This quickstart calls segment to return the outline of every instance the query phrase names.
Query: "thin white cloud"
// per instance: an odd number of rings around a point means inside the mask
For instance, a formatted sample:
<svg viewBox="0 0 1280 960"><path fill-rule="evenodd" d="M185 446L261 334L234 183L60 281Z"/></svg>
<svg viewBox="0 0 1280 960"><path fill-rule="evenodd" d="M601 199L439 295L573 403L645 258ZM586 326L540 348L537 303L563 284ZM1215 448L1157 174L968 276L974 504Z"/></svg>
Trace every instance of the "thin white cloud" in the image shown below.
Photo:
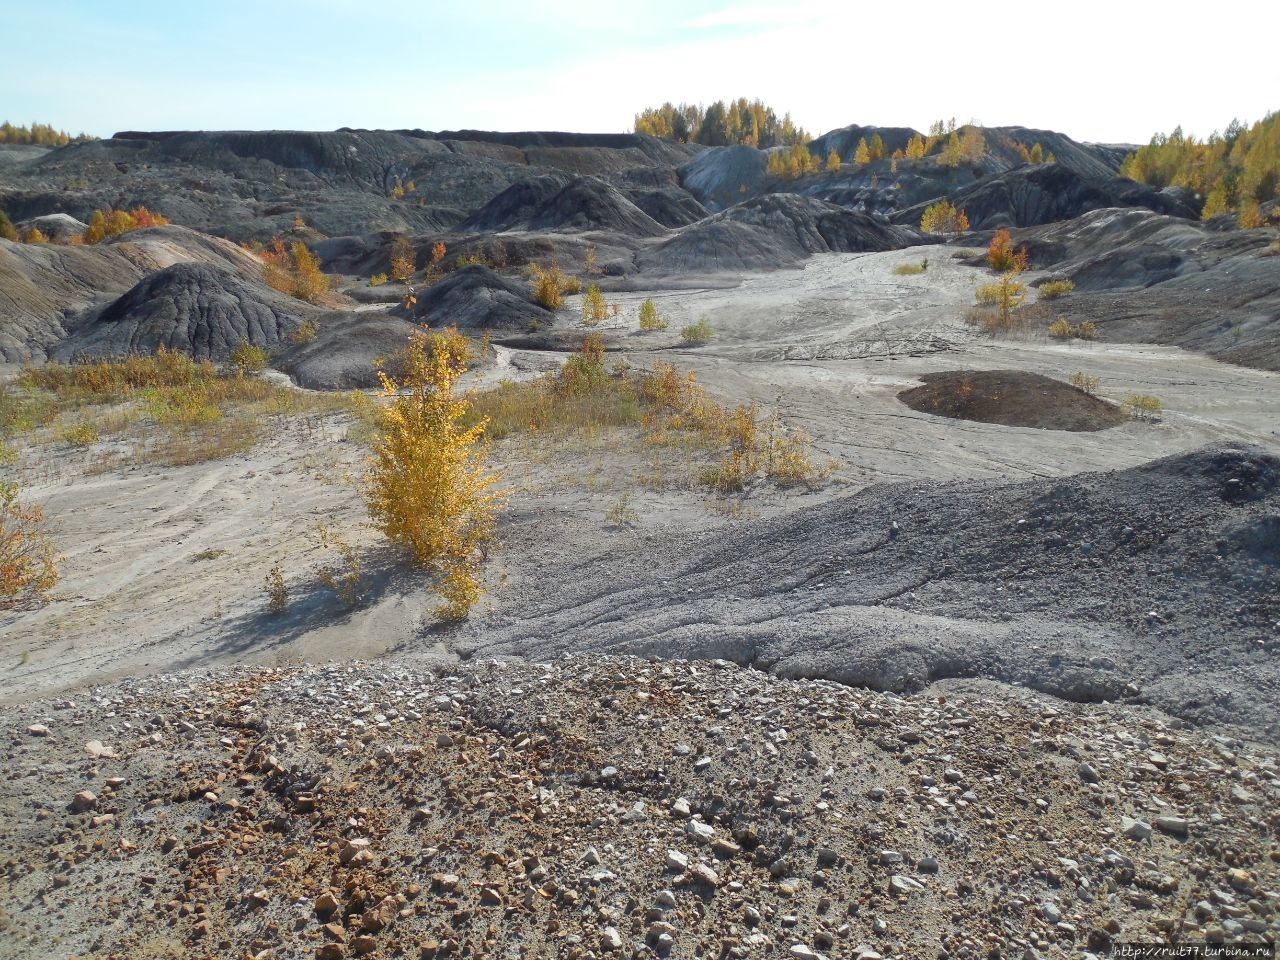
<svg viewBox="0 0 1280 960"><path fill-rule="evenodd" d="M710 29L729 26L768 26L782 24L794 24L811 18L813 15L789 6L760 4L738 7L731 7L706 13L684 22L682 26L692 29Z"/></svg>

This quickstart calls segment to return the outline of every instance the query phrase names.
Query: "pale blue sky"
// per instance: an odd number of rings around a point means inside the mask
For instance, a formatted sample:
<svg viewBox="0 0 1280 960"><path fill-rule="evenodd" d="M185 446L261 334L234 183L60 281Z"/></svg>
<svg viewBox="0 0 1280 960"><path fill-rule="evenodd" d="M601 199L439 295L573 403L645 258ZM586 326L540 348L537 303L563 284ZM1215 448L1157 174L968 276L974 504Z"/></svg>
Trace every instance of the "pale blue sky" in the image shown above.
<svg viewBox="0 0 1280 960"><path fill-rule="evenodd" d="M340 126L617 132L629 129L636 110L665 100L699 102L756 96L816 134L852 123L924 127L939 117L1056 129L1082 140L1135 142L1177 125L1203 136L1235 117L1250 121L1280 107L1280 57L1249 44L1280 32L1280 4L1260 4L1218 36L1209 36L1162 4L1079 1L1048 16L1038 3L820 0L739 4L699 0L617 3L576 0L486 0L438 2L319 0L164 0L0 0L0 119L44 122L105 136L122 129L333 129Z"/></svg>

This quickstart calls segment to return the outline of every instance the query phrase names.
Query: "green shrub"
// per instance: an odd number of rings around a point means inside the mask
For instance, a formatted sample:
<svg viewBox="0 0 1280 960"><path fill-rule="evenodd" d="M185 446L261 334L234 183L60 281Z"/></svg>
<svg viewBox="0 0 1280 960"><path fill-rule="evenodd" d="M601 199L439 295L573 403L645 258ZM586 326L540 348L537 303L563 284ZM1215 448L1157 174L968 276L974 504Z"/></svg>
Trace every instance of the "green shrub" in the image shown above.
<svg viewBox="0 0 1280 960"><path fill-rule="evenodd" d="M639 316L639 329L643 331L657 331L666 329L668 325L666 320L660 316L653 300L648 297L640 307Z"/></svg>
<svg viewBox="0 0 1280 960"><path fill-rule="evenodd" d="M681 328L681 338L686 344L695 346L707 344L712 339L712 329L706 318L702 318L694 324Z"/></svg>
<svg viewBox="0 0 1280 960"><path fill-rule="evenodd" d="M1162 401L1151 395L1132 393L1125 396L1122 402L1122 408L1131 419L1153 422L1160 419L1163 409Z"/></svg>

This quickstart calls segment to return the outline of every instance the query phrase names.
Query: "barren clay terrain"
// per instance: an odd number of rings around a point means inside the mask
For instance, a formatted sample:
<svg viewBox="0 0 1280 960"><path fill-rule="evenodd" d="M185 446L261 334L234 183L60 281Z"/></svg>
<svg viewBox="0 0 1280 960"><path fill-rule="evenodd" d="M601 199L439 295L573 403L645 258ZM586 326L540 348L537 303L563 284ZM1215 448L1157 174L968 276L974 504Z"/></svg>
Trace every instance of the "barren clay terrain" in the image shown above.
<svg viewBox="0 0 1280 960"><path fill-rule="evenodd" d="M112 140L3 154L0 200L21 228L41 223L52 244L0 241L1 477L42 509L61 575L47 596L0 610L0 742L9 775L0 791L0 957L888 957L1107 956L1125 942L1275 942L1280 917L1280 261L1276 228L1199 219L1190 196L1121 179L1117 151L1045 132L1001 127L981 163L858 166L775 182L754 147L703 148L637 136L340 131L332 134L121 134ZM707 483L722 449L647 415L588 429L495 422L487 453L507 501L482 566L484 597L460 623L438 618L436 587L375 529L360 491L378 418L375 361L393 364L417 323L459 326L477 353L463 384L483 403L545 381L597 333L614 383L674 365L726 408L751 403L754 427L803 433L812 470L798 483L751 475L740 490ZM154 390L115 406L87 394L54 416L30 371L164 350L224 367L247 344L270 362L235 379L242 412L181 445ZM1003 331L974 298L996 279L985 249L1001 226L1028 252L1026 302ZM273 286L252 243L282 234L312 252L333 286L308 300ZM125 189L174 220L87 245L67 244L104 198ZM535 302L530 275L554 266L599 287L610 308L588 328L579 291L557 309ZM950 239L920 231L921 207L943 195L968 204L973 230ZM1007 144L1034 136L1058 153L1056 164L1024 164ZM407 244L415 258L406 283L384 276ZM1040 288L1071 277L1076 290L1053 301ZM842 151L869 127L820 138ZM647 300L666 327L639 329ZM273 570L288 600L271 609ZM412 177L432 203L404 198Z"/></svg>

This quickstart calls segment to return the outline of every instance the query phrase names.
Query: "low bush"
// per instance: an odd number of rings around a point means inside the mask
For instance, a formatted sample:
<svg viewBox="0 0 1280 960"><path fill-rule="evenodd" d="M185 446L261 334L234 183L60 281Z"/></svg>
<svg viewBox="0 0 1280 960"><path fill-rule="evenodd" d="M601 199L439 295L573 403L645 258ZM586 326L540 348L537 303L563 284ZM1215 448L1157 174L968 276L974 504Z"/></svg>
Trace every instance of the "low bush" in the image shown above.
<svg viewBox="0 0 1280 960"><path fill-rule="evenodd" d="M170 222L168 218L160 214L154 213L144 206L138 206L130 210L119 210L109 207L104 210L95 210L91 216L87 227L82 236L83 244L98 244L104 240L130 231L165 225Z"/></svg>
<svg viewBox="0 0 1280 960"><path fill-rule="evenodd" d="M311 318L306 320L288 334L288 340L295 345L302 345L313 342L318 334L319 324L315 318Z"/></svg>
<svg viewBox="0 0 1280 960"><path fill-rule="evenodd" d="M243 340L231 350L229 357L231 363L237 370L241 374L257 373L266 367L270 359L270 355L266 349L260 346L250 344L248 341Z"/></svg>
<svg viewBox="0 0 1280 960"><path fill-rule="evenodd" d="M267 596L267 604L268 612L274 615L283 614L288 608L288 597L286 585L279 565L274 565L266 576L264 585Z"/></svg>
<svg viewBox="0 0 1280 960"><path fill-rule="evenodd" d="M712 338L712 328L707 318L702 318L694 324L681 328L681 339L688 345L697 346L707 344Z"/></svg>
<svg viewBox="0 0 1280 960"><path fill-rule="evenodd" d="M895 275L905 276L910 275L918 275L927 271L928 263L928 259L924 259L918 264L901 264L895 267L893 271Z"/></svg>
<svg viewBox="0 0 1280 960"><path fill-rule="evenodd" d="M609 316L609 307L597 283L592 282L587 285L581 305L582 324L593 327L597 326Z"/></svg>
<svg viewBox="0 0 1280 960"><path fill-rule="evenodd" d="M259 254L263 262L263 279L271 288L311 303L317 302L328 292L330 278L321 271L318 260L301 240L293 240L286 250L283 240L278 236Z"/></svg>
<svg viewBox="0 0 1280 960"><path fill-rule="evenodd" d="M19 489L16 484L0 482L0 609L9 609L43 599L56 583L59 575L57 552L44 530L44 514L40 507L24 503L19 498Z"/></svg>
<svg viewBox="0 0 1280 960"><path fill-rule="evenodd" d="M1156 397L1151 395L1136 393L1129 393L1124 398L1121 405L1123 410L1131 419L1152 422L1158 421L1163 411L1163 403Z"/></svg>
<svg viewBox="0 0 1280 960"><path fill-rule="evenodd" d="M371 276L368 282L370 287L377 287L386 284L389 280L387 273L379 273Z"/></svg>
<svg viewBox="0 0 1280 960"><path fill-rule="evenodd" d="M647 298L642 304L639 310L639 330L644 331L659 331L667 329L668 323L659 313L652 298Z"/></svg>
<svg viewBox="0 0 1280 960"><path fill-rule="evenodd" d="M563 306L565 291L568 279L557 265L545 268L535 263L529 263L527 270L531 286L531 293L534 300L546 309L554 311Z"/></svg>
<svg viewBox="0 0 1280 960"><path fill-rule="evenodd" d="M1071 385L1084 392L1092 395L1096 395L1100 382L1099 377L1088 374L1083 371L1076 371L1070 375L1069 381Z"/></svg>
<svg viewBox="0 0 1280 960"><path fill-rule="evenodd" d="M1095 340L1097 336L1097 328L1095 323L1091 321L1086 321L1074 326L1065 318L1060 317L1051 323L1048 329L1049 336L1060 339L1072 339Z"/></svg>
<svg viewBox="0 0 1280 960"><path fill-rule="evenodd" d="M1068 279L1064 279L1046 282L1039 287L1038 299L1043 300L1050 300L1057 299L1070 293L1074 290L1074 283Z"/></svg>
<svg viewBox="0 0 1280 960"><path fill-rule="evenodd" d="M950 200L943 199L927 207L921 218L920 229L926 233L956 236L969 230L969 221L963 210L958 210Z"/></svg>

